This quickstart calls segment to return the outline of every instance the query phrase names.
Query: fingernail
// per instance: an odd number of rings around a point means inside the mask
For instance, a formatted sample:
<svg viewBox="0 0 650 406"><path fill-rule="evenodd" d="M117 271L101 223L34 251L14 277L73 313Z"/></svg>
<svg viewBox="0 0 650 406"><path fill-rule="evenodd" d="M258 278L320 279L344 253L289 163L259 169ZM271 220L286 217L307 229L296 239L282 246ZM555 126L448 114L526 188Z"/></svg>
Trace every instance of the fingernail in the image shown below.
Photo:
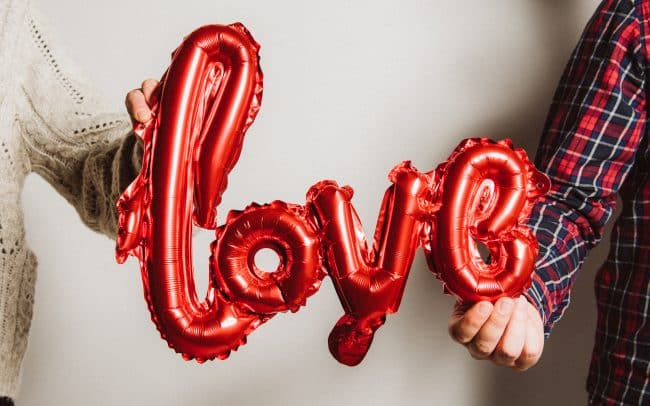
<svg viewBox="0 0 650 406"><path fill-rule="evenodd" d="M487 302L480 302L477 306L477 310L479 314L485 316L489 314L492 306Z"/></svg>
<svg viewBox="0 0 650 406"><path fill-rule="evenodd" d="M142 110L138 110L136 113L136 119L141 122L145 122L145 121L149 120L150 116L149 112L147 110L143 109Z"/></svg>
<svg viewBox="0 0 650 406"><path fill-rule="evenodd" d="M513 303L512 299L508 298L502 298L498 303L497 308L498 306L498 311L502 314L507 314L511 312L513 308Z"/></svg>

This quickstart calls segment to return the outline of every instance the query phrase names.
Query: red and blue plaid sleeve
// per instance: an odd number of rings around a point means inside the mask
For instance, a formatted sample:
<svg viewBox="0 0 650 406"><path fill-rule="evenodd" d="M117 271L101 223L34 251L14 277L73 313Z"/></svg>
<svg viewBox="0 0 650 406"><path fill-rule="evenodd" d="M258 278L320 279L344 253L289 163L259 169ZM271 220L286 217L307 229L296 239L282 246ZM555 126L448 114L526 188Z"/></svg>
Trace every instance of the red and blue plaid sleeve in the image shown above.
<svg viewBox="0 0 650 406"><path fill-rule="evenodd" d="M571 286L589 250L600 241L604 226L615 209L617 192L634 163L637 148L644 133L646 93L644 71L646 60L642 31L633 0L604 0L589 22L567 65L555 94L547 119L536 158L536 167L548 174L553 184L551 192L534 206L528 221L539 242L540 249L532 286L525 294L539 309L544 321L546 336L560 318L569 302Z"/></svg>

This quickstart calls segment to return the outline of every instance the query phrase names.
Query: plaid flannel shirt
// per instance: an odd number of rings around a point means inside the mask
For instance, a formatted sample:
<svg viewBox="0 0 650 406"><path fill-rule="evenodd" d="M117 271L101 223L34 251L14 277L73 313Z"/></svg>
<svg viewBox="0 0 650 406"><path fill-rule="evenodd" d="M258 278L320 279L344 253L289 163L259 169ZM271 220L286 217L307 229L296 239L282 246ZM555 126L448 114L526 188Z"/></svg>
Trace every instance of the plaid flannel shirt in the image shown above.
<svg viewBox="0 0 650 406"><path fill-rule="evenodd" d="M537 167L548 174L553 184L552 191L534 206L528 222L541 244L532 286L525 294L539 309L544 321L546 336L568 306L570 288L589 250L600 241L603 228L615 209L617 194L621 196L623 207L612 234L609 257L596 276L595 288L598 312L595 345L587 384L590 402L601 404L650 404L650 184L650 152L647 134L647 83L650 23L650 0L604 0L588 24L566 67L551 106L536 158Z"/></svg>

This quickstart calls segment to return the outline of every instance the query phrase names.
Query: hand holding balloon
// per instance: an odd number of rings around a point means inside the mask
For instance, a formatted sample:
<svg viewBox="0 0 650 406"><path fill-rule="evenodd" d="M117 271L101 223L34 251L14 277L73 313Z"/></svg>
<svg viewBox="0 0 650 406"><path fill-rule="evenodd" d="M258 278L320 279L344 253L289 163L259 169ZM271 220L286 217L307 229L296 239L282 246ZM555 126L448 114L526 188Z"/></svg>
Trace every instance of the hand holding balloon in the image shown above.
<svg viewBox="0 0 650 406"><path fill-rule="evenodd" d="M329 335L329 349L336 359L347 365L357 365L367 353L375 333L389 314L397 312L416 249L423 245L431 271L444 282L446 290L466 303L519 295L528 285L538 245L522 221L533 202L548 189L548 179L534 168L522 150L514 149L508 141L496 142L485 139L466 139L437 170L422 174L407 162L397 165L388 176L392 184L386 191L378 218L373 244L369 247L358 216L352 204L352 188L325 180L308 189L305 206L276 201L263 205L253 203L242 211L230 211L224 225L216 226L216 210L227 185L227 177L239 158L245 134L261 106L262 76L257 57L258 45L242 24L203 26L188 36L172 56L172 63L159 84L145 80L141 89L130 92L125 103L144 142L143 170L118 201L119 223L116 257L121 262L130 254L139 258L146 299L154 322L168 344L187 359L224 358L246 341L247 335L278 312L297 311L319 287L323 276L330 275L345 312ZM209 289L202 302L195 292L191 258L191 223L216 232L211 248ZM275 250L281 260L275 272L263 272L255 266L254 255L263 248ZM476 240L488 246L493 260L489 265L480 260ZM469 316L458 323L462 327L470 320ZM482 328L471 337L483 337ZM490 327L490 317L483 322Z"/></svg>
<svg viewBox="0 0 650 406"><path fill-rule="evenodd" d="M472 305L465 305L457 303L449 321L449 333L455 341L467 347L468 352L476 359L487 359L497 364L519 370L525 370L536 364L540 357L544 346L544 337L543 324L538 309L523 296L516 299L505 297L498 300L494 305L486 300Z"/></svg>
<svg viewBox="0 0 650 406"><path fill-rule="evenodd" d="M127 93L125 101L126 108L134 125L137 123L144 124L151 119L152 112L150 105L154 103L153 94L159 84L158 80L149 78L143 81L140 88L134 89Z"/></svg>

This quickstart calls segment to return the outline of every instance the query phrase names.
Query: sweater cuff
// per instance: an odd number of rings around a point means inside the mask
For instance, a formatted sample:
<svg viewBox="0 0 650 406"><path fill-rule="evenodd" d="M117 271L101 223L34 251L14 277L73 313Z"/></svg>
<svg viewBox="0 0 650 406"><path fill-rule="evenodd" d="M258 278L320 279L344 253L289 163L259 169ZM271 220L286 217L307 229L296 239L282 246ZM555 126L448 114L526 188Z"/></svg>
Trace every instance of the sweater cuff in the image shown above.
<svg viewBox="0 0 650 406"><path fill-rule="evenodd" d="M3 358L0 354L0 399L3 397L15 398L17 394L20 382L21 366L21 359L13 359L13 357ZM0 406L14 403L4 403L0 400Z"/></svg>

